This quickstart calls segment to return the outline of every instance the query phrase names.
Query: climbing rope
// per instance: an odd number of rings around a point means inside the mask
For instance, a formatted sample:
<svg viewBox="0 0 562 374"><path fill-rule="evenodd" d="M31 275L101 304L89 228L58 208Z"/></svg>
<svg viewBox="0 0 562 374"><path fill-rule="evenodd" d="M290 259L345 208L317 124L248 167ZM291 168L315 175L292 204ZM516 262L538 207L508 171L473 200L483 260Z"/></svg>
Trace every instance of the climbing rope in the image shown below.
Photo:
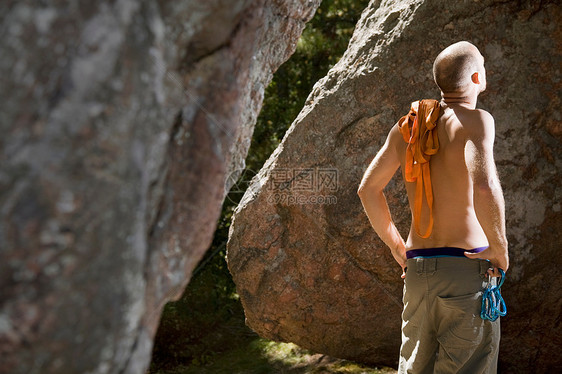
<svg viewBox="0 0 562 374"><path fill-rule="evenodd" d="M498 285L493 285L491 279L490 275L487 286L483 293L482 300L481 319L487 319L493 322L500 316L505 316L507 312L505 302L501 294L500 288L504 282L505 276L505 272L501 269L499 269L501 276Z"/></svg>

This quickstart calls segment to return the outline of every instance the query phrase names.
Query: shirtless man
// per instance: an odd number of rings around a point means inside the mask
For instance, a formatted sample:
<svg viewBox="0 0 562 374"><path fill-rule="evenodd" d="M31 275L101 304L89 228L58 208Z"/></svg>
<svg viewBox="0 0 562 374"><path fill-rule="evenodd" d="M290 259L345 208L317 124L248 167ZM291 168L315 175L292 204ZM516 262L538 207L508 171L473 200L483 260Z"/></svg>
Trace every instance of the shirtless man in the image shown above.
<svg viewBox="0 0 562 374"><path fill-rule="evenodd" d="M439 111L436 126L439 148L431 157L429 164L433 197L433 226L428 236L424 238L430 217L426 195L423 195L423 207L417 230L413 219L407 241L403 239L393 223L383 190L400 165L403 179L408 145L400 131L400 120L390 131L385 143L368 167L359 186L358 193L371 225L390 250L394 258L401 267L404 280L404 310L402 316L402 343L400 352L399 373L496 373L500 328L499 319L493 322L480 318L481 293L486 283L486 275L499 276L498 267L507 272L509 264L505 231L504 200L493 157L493 146L495 134L494 118L487 112L476 108L477 97L486 87L484 58L475 46L463 41L449 46L438 55L433 66L434 79L442 93L441 103L435 103ZM411 211L415 210L416 182L405 182Z"/></svg>

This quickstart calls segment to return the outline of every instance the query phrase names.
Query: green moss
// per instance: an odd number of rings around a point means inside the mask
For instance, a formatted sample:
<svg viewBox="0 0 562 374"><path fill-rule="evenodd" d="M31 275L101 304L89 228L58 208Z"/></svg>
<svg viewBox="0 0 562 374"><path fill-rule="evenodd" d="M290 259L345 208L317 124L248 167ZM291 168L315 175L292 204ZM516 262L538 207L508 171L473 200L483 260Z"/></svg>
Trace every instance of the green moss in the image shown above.
<svg viewBox="0 0 562 374"><path fill-rule="evenodd" d="M306 373L317 374L324 373L374 374L391 373L397 373L391 368L371 368L349 361L331 358L318 354L314 354L291 343L285 343L275 342L260 338L256 338L247 341L245 344L234 347L223 355L211 355L203 357L199 360L195 360L188 366L180 365L168 370L153 371L154 374L258 374L282 373L293 374L302 374Z"/></svg>

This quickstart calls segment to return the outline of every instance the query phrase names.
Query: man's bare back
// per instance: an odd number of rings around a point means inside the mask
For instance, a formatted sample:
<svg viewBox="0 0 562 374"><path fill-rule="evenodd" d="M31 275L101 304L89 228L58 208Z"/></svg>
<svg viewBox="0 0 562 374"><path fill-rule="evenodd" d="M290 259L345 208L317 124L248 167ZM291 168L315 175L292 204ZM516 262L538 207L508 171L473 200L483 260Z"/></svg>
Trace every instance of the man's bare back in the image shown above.
<svg viewBox="0 0 562 374"><path fill-rule="evenodd" d="M439 142L439 151L431 157L431 179L434 197L433 210L434 224L431 237L425 239L415 234L413 221L406 245L406 249L418 248L455 247L469 249L488 246L488 241L475 213L473 202L473 189L469 174L469 170L466 164L465 151L467 140L467 131L466 127L470 127L471 118L475 117L475 110L458 106L450 107L442 103L440 116L436 126ZM396 148L401 165L401 171L405 170L405 156L407 144L403 141L401 136L393 136L391 140ZM412 213L414 211L415 183L407 183L406 187ZM429 221L429 210L424 196L421 224L422 232Z"/></svg>

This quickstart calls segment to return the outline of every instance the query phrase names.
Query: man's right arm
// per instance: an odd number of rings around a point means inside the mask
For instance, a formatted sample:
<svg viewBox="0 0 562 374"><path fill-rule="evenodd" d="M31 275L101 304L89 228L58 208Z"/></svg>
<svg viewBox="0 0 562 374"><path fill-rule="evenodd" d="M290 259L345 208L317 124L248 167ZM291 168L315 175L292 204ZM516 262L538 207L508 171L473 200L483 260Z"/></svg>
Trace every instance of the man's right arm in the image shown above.
<svg viewBox="0 0 562 374"><path fill-rule="evenodd" d="M478 254L466 254L467 257L489 259L494 267L507 271L509 266L508 247L505 225L505 203L493 156L493 146L495 135L494 119L488 112L477 109L474 120L470 125L465 127L468 135L465 151L467 165L473 185L474 195L474 206L475 212L489 243L489 248Z"/></svg>

